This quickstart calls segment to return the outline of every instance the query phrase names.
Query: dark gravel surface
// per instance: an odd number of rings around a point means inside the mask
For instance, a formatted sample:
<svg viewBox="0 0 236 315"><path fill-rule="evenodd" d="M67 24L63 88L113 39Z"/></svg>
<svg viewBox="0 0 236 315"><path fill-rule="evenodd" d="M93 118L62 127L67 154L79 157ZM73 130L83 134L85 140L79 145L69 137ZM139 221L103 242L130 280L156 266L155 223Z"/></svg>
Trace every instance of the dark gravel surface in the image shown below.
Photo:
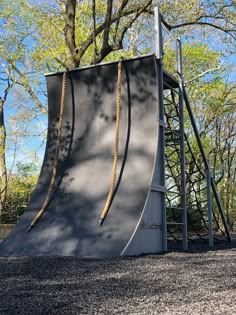
<svg viewBox="0 0 236 315"><path fill-rule="evenodd" d="M72 257L0 257L0 272L1 276L0 297L0 314L29 314L33 315L42 314L215 314L236 314L236 248L222 249L216 251L183 253L184 252L176 252L160 255L145 256L136 258L98 260L94 259L84 259Z"/></svg>

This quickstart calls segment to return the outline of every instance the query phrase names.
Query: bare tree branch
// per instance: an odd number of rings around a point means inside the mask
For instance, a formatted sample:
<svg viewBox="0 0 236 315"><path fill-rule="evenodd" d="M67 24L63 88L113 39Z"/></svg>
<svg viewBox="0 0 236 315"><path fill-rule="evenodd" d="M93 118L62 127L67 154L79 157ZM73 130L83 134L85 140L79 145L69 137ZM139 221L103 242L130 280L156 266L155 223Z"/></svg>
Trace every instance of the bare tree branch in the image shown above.
<svg viewBox="0 0 236 315"><path fill-rule="evenodd" d="M47 114L48 112L46 108L40 101L30 86L28 79L16 66L14 63L10 63L10 64L12 68L20 77L23 81L22 83L20 80L16 81L16 83L24 87L25 89L31 97L32 99L41 111L43 114Z"/></svg>
<svg viewBox="0 0 236 315"><path fill-rule="evenodd" d="M130 16L135 13L139 12L139 16L142 13L147 11L148 6L150 6L152 2L152 0L148 0L145 6L142 4L135 7L130 8L121 12L118 11L117 13L112 15L110 19L110 26L114 23L118 21L121 17L125 17ZM76 47L75 51L77 54L76 61L77 59L77 66L78 66L81 59L88 48L93 42L93 32L88 36L87 40L82 43L77 47ZM97 36L102 32L103 32L106 26L105 22L100 25L96 28L95 35ZM110 46L110 48L107 47L105 51L107 53L109 50L109 54L112 51ZM97 60L101 59L98 56Z"/></svg>
<svg viewBox="0 0 236 315"><path fill-rule="evenodd" d="M118 8L118 12L117 14L118 18L116 23L115 34L113 40L115 42L117 37L119 26L119 24L122 13L127 5L128 4L128 0L123 0L121 5L119 9Z"/></svg>
<svg viewBox="0 0 236 315"><path fill-rule="evenodd" d="M107 0L107 8L105 20L104 29L103 37L102 50L104 50L109 44L109 35L111 22L112 10L112 0Z"/></svg>
<svg viewBox="0 0 236 315"><path fill-rule="evenodd" d="M127 22L120 31L120 34L118 38L116 35L115 40L111 45L107 44L105 48L104 46L103 48L98 55L95 62L98 63L102 61L110 52L118 50L123 48L123 40L126 33L128 29L132 27L133 24L137 19L143 12L151 3L152 2L151 0L147 2L146 6L143 6L133 14L132 13L132 17L128 23Z"/></svg>
<svg viewBox="0 0 236 315"><path fill-rule="evenodd" d="M221 68L222 62L219 66L211 69L209 69L205 71L204 71L193 78L184 82L187 84L190 83L200 78L205 76L206 74L211 73L215 71L220 70Z"/></svg>

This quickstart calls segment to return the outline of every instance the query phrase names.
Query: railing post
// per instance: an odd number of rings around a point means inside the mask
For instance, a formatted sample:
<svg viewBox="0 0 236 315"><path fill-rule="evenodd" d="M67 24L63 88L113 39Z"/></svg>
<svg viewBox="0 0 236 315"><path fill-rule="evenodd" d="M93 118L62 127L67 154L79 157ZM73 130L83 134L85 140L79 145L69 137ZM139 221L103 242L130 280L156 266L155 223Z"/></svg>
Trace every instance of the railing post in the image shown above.
<svg viewBox="0 0 236 315"><path fill-rule="evenodd" d="M157 59L162 59L164 53L163 52L163 43L162 32L161 15L159 11L159 6L155 6L154 8L155 26L155 33L156 55Z"/></svg>
<svg viewBox="0 0 236 315"><path fill-rule="evenodd" d="M159 108L159 118L158 116L159 124L158 136L159 142L158 146L160 157L160 164L161 176L160 180L163 187L165 186L165 130L164 113L163 90L164 90L163 85L163 69L162 64L163 50L162 29L161 16L157 5L154 9L156 44L156 67L157 83L158 81L157 88L157 95L158 99L157 100ZM161 196L162 200L163 209L162 209L162 231L163 251L167 251L167 236L166 215L165 196L165 192L163 191Z"/></svg>
<svg viewBox="0 0 236 315"><path fill-rule="evenodd" d="M214 243L213 238L213 234L212 209L211 191L211 176L209 168L207 168L206 171L207 190L207 196L208 214L208 231L209 243L209 247L213 247Z"/></svg>
<svg viewBox="0 0 236 315"><path fill-rule="evenodd" d="M181 189L182 195L181 199L182 217L182 221L183 225L182 230L182 245L184 250L188 250L188 238L187 219L186 196L186 182L185 159L185 143L184 120L184 110L183 87L183 81L182 58L182 47L180 38L178 38L176 42L177 69L177 73L179 78L179 110L180 132L180 151L181 173Z"/></svg>

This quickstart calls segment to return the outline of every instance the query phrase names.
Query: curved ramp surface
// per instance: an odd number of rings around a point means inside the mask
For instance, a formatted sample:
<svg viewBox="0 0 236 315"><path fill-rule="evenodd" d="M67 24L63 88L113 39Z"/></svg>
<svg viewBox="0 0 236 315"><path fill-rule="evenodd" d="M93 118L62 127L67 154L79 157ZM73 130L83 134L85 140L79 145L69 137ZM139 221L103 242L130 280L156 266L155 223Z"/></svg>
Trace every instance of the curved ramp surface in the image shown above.
<svg viewBox="0 0 236 315"><path fill-rule="evenodd" d="M87 68L70 71L67 76L65 107L63 123L63 129L56 183L53 196L47 209L39 221L31 231L27 233L30 223L41 207L46 197L52 174L52 168L55 155L59 112L61 99L62 73L51 74L46 76L47 82L49 114L49 124L45 156L38 184L28 208L15 228L0 245L0 255L24 256L51 255L65 255L91 257L110 257L120 255L133 233L143 210L148 193L152 175L157 143L158 111L156 84L155 61L154 56L150 56L122 62L121 114L120 129L118 174L124 157L128 125L128 103L131 102L131 113L130 136L127 158L121 182L118 190L103 226L99 226L100 216L108 194L111 179L114 151L116 111L117 75L117 63L105 64ZM130 101L127 95L130 87Z"/></svg>

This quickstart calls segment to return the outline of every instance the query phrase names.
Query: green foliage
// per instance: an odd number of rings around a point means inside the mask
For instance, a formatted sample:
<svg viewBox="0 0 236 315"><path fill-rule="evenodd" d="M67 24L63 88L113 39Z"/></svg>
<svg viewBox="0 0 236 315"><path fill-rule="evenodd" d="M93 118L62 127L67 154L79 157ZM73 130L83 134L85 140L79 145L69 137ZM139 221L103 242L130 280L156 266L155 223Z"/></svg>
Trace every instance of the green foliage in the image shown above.
<svg viewBox="0 0 236 315"><path fill-rule="evenodd" d="M19 218L28 204L32 193L36 185L38 176L35 174L36 170L34 165L30 164L24 164L20 163L16 166L18 166L18 170L16 174L12 175L8 183L7 190L7 195L6 200L3 206L3 209L1 217L1 223L16 223Z"/></svg>
<svg viewBox="0 0 236 315"><path fill-rule="evenodd" d="M184 77L185 81L188 81L198 77L198 75L215 68L219 67L220 62L219 61L220 57L220 53L217 52L211 49L205 44L193 44L187 43L183 45L183 69ZM171 73L173 73L173 69L176 69L176 54L175 49L169 48L165 50L164 60L164 68ZM205 76L201 77L203 83L209 80L209 76L207 80Z"/></svg>

